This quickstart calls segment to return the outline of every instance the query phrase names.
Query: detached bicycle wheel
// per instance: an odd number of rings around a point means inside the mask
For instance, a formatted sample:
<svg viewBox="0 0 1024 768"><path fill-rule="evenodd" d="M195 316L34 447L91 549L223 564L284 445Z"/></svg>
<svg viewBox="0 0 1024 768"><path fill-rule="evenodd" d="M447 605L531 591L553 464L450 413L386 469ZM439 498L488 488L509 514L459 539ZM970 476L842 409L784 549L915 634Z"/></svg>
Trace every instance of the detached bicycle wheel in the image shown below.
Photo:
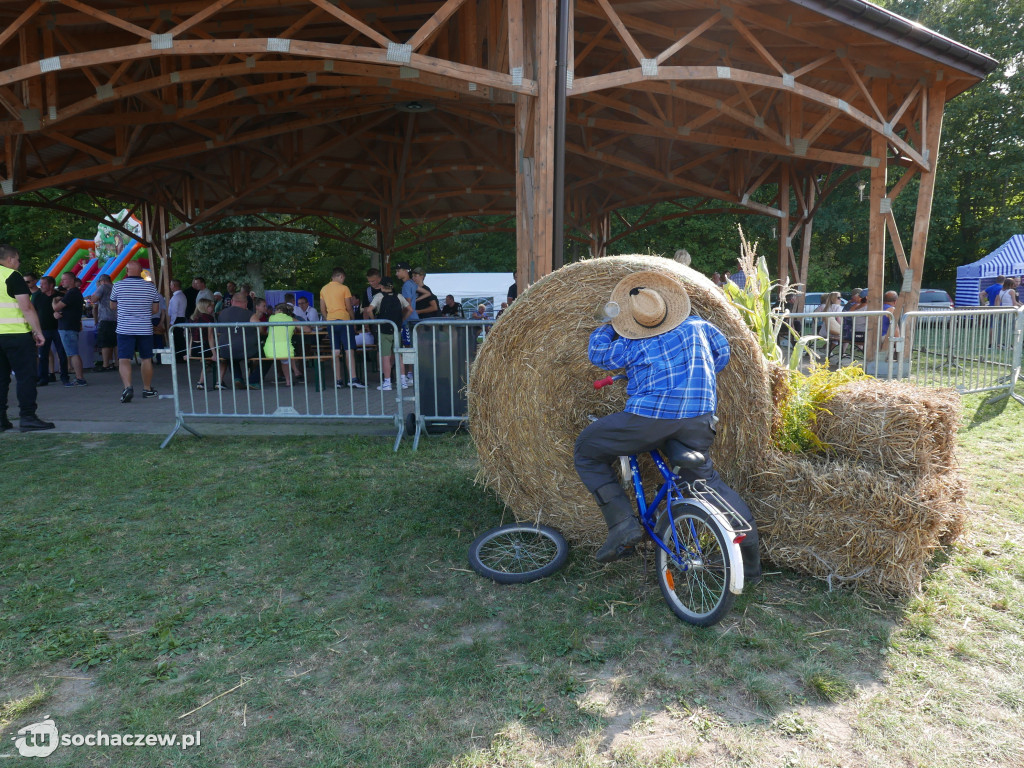
<svg viewBox="0 0 1024 768"><path fill-rule="evenodd" d="M549 576L563 566L568 556L568 544L560 532L548 526L519 523L513 523L500 526L486 531L478 536L469 546L469 562L474 571L483 576L502 584L518 584L531 582Z"/></svg>
<svg viewBox="0 0 1024 768"><path fill-rule="evenodd" d="M656 547L656 566L660 587L664 598L675 615L687 623L705 627L713 625L722 619L733 605L735 595L728 590L732 567L725 533L719 524L701 508L687 504L672 507L675 539L667 514L663 514L655 531L671 552L679 556L682 562L678 563L660 547Z"/></svg>

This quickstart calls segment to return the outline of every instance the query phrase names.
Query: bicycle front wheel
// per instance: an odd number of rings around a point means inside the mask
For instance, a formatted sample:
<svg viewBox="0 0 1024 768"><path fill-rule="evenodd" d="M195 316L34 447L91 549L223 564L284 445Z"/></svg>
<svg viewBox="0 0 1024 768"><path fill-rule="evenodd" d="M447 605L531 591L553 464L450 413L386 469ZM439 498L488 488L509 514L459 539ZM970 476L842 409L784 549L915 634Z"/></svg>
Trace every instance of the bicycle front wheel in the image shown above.
<svg viewBox="0 0 1024 768"><path fill-rule="evenodd" d="M478 536L471 544L469 550L469 562L474 571L483 576L502 584L518 584L531 582L549 576L563 566L568 556L568 544L560 532L548 526L517 523L512 523L488 530Z"/></svg>
<svg viewBox="0 0 1024 768"><path fill-rule="evenodd" d="M681 504L672 508L672 526L667 514L663 514L654 531L669 550L681 559L679 563L660 547L656 547L656 565L660 588L664 598L675 615L687 623L707 627L719 622L731 608L736 595L729 591L729 582L733 566L725 533L720 524L703 509L691 504Z"/></svg>

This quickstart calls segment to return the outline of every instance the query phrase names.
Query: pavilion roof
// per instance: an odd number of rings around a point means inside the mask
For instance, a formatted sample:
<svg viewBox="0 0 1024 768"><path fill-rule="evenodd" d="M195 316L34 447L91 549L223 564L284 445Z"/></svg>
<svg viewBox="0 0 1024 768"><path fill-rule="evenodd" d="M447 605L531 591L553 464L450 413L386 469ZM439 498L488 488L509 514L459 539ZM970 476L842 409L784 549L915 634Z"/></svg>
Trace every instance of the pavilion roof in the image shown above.
<svg viewBox="0 0 1024 768"><path fill-rule="evenodd" d="M52 187L125 201L162 202L182 223L171 239L194 225L235 214L275 212L379 221L382 217L437 222L469 215L514 215L520 154L516 142L516 120L530 120L529 104L551 76L534 70L536 43L530 14L533 1L457 0L400 3L369 0L232 0L25 2L0 0L0 114L2 203ZM869 165L871 136L882 131L897 162L925 167L933 161L917 150L928 85L942 81L948 100L972 86L997 65L992 59L861 0L629 0L575 0L566 137L566 189L571 218L658 200L686 197L761 212L750 196L784 162L808 175Z"/></svg>

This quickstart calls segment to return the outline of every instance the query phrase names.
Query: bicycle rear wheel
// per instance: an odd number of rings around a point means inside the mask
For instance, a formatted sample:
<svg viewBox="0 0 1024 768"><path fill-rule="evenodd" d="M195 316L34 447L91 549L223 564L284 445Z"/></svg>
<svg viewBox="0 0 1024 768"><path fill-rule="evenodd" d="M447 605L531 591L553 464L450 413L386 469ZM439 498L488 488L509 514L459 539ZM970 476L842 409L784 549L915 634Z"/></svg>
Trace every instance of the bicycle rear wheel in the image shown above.
<svg viewBox="0 0 1024 768"><path fill-rule="evenodd" d="M735 596L728 588L733 565L731 559L725 532L717 521L701 508L691 504L681 504L672 508L673 525L678 544L673 536L667 514L663 514L654 531L668 549L680 557L682 564L676 562L660 547L656 547L656 566L660 588L664 598L675 615L687 623L705 627L713 625L722 619L732 606Z"/></svg>
<svg viewBox="0 0 1024 768"><path fill-rule="evenodd" d="M516 584L532 582L550 575L563 566L568 556L568 544L560 532L548 526L519 523L514 523L493 528L479 535L471 544L469 550L469 564L478 574L502 584Z"/></svg>

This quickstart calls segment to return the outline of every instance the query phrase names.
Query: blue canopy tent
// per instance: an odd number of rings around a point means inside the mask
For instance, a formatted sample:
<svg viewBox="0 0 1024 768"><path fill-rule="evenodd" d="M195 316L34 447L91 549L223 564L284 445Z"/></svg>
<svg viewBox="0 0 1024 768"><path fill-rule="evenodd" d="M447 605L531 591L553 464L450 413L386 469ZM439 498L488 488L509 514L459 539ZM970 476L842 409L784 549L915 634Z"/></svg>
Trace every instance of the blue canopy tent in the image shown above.
<svg viewBox="0 0 1024 768"><path fill-rule="evenodd" d="M1024 235L1014 235L994 251L975 262L958 267L957 273L955 306L978 306L980 291L995 283L998 276L1017 277L1024 275Z"/></svg>

